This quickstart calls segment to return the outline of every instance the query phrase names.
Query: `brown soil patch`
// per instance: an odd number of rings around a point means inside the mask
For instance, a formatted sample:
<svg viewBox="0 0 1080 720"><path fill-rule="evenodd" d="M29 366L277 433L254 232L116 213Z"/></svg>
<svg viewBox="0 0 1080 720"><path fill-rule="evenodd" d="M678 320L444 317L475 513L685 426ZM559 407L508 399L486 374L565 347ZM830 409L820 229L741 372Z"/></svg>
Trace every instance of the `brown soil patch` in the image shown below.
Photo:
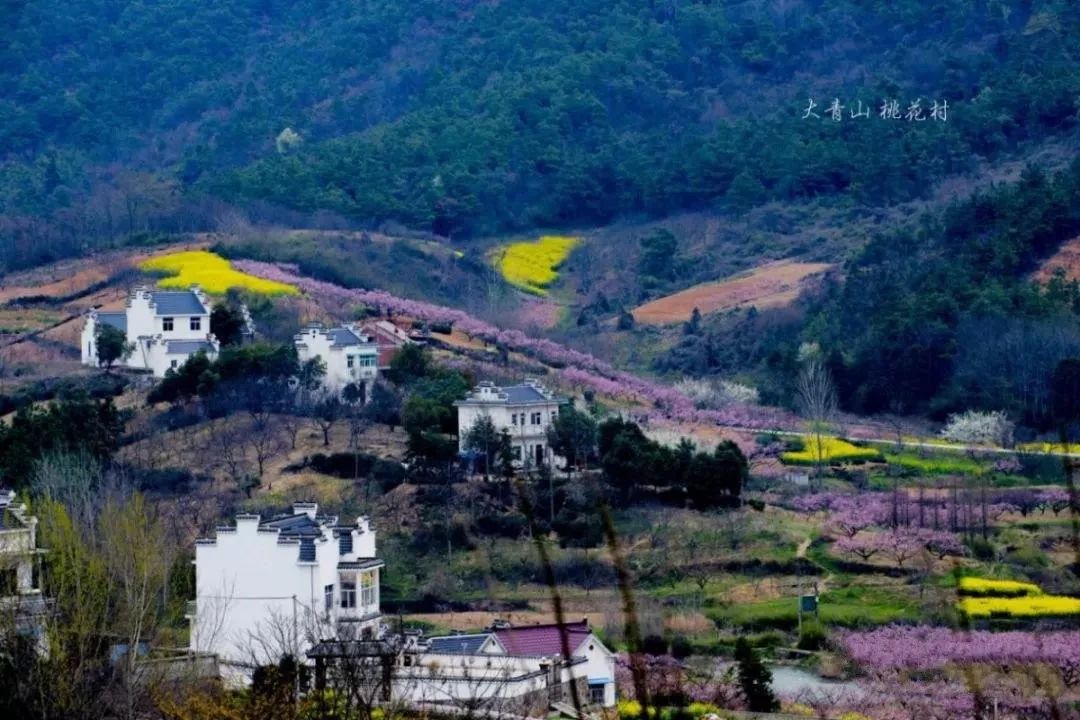
<svg viewBox="0 0 1080 720"><path fill-rule="evenodd" d="M431 335L438 340L452 347L474 350L488 350L487 345L482 341L471 337L457 329L452 329L450 334L432 332Z"/></svg>
<svg viewBox="0 0 1080 720"><path fill-rule="evenodd" d="M116 268L103 264L77 269L71 265L65 263L55 266L56 271L63 273L62 277L50 280L44 276L41 284L28 284L5 285L0 291L0 302L7 302L18 297L38 295L52 297L61 297L77 293L94 284L106 280ZM33 279L29 278L18 278L24 281Z"/></svg>
<svg viewBox="0 0 1080 720"><path fill-rule="evenodd" d="M639 306L632 313L636 321L651 324L661 324L688 321L694 308L705 314L747 306L754 306L760 309L784 306L794 301L810 279L833 267L832 264L779 261L761 266L746 274L726 280L699 285Z"/></svg>
<svg viewBox="0 0 1080 720"><path fill-rule="evenodd" d="M1080 279L1080 235L1062 244L1056 253L1046 260L1042 265L1033 275L1033 279L1037 282L1044 283L1048 282L1059 268L1065 270L1065 279L1071 281Z"/></svg>
<svg viewBox="0 0 1080 720"><path fill-rule="evenodd" d="M795 583L794 578L766 577L755 581L737 585L724 592L722 596L724 601L736 604L742 604L770 600L792 594L792 587Z"/></svg>
<svg viewBox="0 0 1080 720"><path fill-rule="evenodd" d="M665 619L664 624L665 629L673 633L685 635L701 635L713 632L717 626L701 612L690 612L673 615Z"/></svg>

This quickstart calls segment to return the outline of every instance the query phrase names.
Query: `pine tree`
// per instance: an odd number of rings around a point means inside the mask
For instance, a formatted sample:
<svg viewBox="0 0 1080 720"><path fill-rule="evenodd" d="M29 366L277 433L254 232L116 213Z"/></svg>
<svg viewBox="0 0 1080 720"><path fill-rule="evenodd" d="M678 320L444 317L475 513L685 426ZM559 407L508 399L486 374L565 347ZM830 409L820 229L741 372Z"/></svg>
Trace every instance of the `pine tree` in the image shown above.
<svg viewBox="0 0 1080 720"><path fill-rule="evenodd" d="M737 674L740 687L748 709L752 712L776 712L779 708L779 703L771 688L772 678L771 673L745 638L741 637L736 640L735 651L735 658L737 662Z"/></svg>

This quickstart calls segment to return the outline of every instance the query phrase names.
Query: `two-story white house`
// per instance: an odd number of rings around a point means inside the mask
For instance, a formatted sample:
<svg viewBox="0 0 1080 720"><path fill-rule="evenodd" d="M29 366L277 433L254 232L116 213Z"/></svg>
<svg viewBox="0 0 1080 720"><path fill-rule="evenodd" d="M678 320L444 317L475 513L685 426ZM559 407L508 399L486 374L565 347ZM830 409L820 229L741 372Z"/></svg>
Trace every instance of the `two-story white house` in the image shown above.
<svg viewBox="0 0 1080 720"><path fill-rule="evenodd" d="M16 502L14 491L0 490L0 613L5 617L14 619L15 631L27 636L37 638L40 651L45 652L45 640L43 634L43 622L49 610L49 605L37 585L37 564L43 551L38 549L36 543L37 518L29 515L24 504Z"/></svg>
<svg viewBox="0 0 1080 720"><path fill-rule="evenodd" d="M490 417L497 432L509 431L515 462L522 466L533 467L562 460L551 452L548 445L547 430L558 414L560 406L566 404L568 400L556 396L533 378L526 378L522 384L497 388L492 382L482 382L465 398L454 403L458 411L459 451L464 452L466 434L479 418L485 416Z"/></svg>
<svg viewBox="0 0 1080 720"><path fill-rule="evenodd" d="M132 349L131 353L117 363L130 368L150 370L155 377L164 377L167 370L177 368L198 351L215 358L220 346L210 331L210 305L206 297L196 285L189 290L183 291L161 291L139 286L130 292L124 311L111 312L92 310L86 317L81 338L82 364L97 367L99 363L96 342L98 323L109 325L124 333Z"/></svg>
<svg viewBox="0 0 1080 720"><path fill-rule="evenodd" d="M299 359L302 363L317 356L324 362L326 371L322 381L323 390L338 394L350 383L360 387L365 403L370 397L370 391L378 372L378 344L354 325L348 324L332 328L325 328L319 324L312 324L295 336L294 341Z"/></svg>
<svg viewBox="0 0 1080 720"><path fill-rule="evenodd" d="M376 557L375 531L365 516L345 524L336 517L319 515L317 503L294 503L292 514L265 520L258 515L237 515L235 526L218 527L214 539L197 540L195 558L196 598L189 608L191 651L216 654L225 674L238 681L246 677L254 666L278 661L286 653L300 658L316 641L330 637L373 638L381 631L380 570L384 563Z"/></svg>

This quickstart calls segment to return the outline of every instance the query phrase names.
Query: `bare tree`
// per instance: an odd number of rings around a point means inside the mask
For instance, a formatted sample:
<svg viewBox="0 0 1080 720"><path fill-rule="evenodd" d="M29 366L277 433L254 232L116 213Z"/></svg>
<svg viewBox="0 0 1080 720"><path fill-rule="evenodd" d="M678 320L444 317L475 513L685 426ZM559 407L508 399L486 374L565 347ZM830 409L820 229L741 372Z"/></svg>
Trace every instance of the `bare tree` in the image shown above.
<svg viewBox="0 0 1080 720"><path fill-rule="evenodd" d="M214 421L210 426L208 435L210 447L219 465L223 468L233 481L240 485L250 474L251 470L250 463L247 457L243 434L237 426L234 418L226 417Z"/></svg>
<svg viewBox="0 0 1080 720"><path fill-rule="evenodd" d="M316 395L311 406L311 421L322 433L324 447L328 447L330 443L330 434L334 425L344 417L346 409L344 404L336 393L328 391Z"/></svg>
<svg viewBox="0 0 1080 720"><path fill-rule="evenodd" d="M286 440L283 429L278 417L267 412L260 412L253 415L247 434L246 444L251 450L255 458L257 477L261 480L264 475L266 464L284 452L286 448Z"/></svg>
<svg viewBox="0 0 1080 720"><path fill-rule="evenodd" d="M816 352L805 359L796 384L796 398L800 412L807 421L813 447L812 452L816 476L820 479L825 458L824 438L829 432L837 410L837 398L830 372L821 360L820 352Z"/></svg>

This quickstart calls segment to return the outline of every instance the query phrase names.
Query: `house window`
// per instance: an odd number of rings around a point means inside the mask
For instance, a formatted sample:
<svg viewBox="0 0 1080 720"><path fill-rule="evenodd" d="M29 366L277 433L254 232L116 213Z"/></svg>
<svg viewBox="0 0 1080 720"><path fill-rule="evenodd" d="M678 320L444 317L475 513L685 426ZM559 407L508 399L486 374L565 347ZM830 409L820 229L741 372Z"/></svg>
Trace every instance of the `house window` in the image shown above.
<svg viewBox="0 0 1080 720"><path fill-rule="evenodd" d="M341 597L340 604L341 608L351 609L356 607L356 586L355 582L341 582Z"/></svg>
<svg viewBox="0 0 1080 720"><path fill-rule="evenodd" d="M365 356L361 358L361 367L371 368L376 366L377 357L373 356Z"/></svg>
<svg viewBox="0 0 1080 720"><path fill-rule="evenodd" d="M166 317L162 319L162 326L163 332L172 332L174 328L174 318L170 317Z"/></svg>
<svg viewBox="0 0 1080 720"><path fill-rule="evenodd" d="M516 426L518 423L517 421L518 417L516 413L513 413L511 416L512 421L512 425Z"/></svg>
<svg viewBox="0 0 1080 720"><path fill-rule="evenodd" d="M538 412L534 412L531 416L531 425L537 425L541 424L542 413Z"/></svg>
<svg viewBox="0 0 1080 720"><path fill-rule="evenodd" d="M172 369L176 369L178 367L179 363L178 359L172 359L170 362L170 366Z"/></svg>
<svg viewBox="0 0 1080 720"><path fill-rule="evenodd" d="M11 567L0 570L0 596L13 596L17 594L19 590L18 575L18 571L17 567Z"/></svg>
<svg viewBox="0 0 1080 720"><path fill-rule="evenodd" d="M344 555L351 554L353 551L353 537L351 531L345 531L339 537L339 554Z"/></svg>
<svg viewBox="0 0 1080 720"><path fill-rule="evenodd" d="M605 696L605 686L602 684L589 684L589 697L592 704L604 706Z"/></svg>
<svg viewBox="0 0 1080 720"><path fill-rule="evenodd" d="M361 574L361 605L368 608L376 603L375 574L372 572Z"/></svg>
<svg viewBox="0 0 1080 720"><path fill-rule="evenodd" d="M201 317L190 317L190 331L201 331Z"/></svg>
<svg viewBox="0 0 1080 720"><path fill-rule="evenodd" d="M328 585L324 586L324 607L328 610L333 607L333 601L334 587L333 583Z"/></svg>
<svg viewBox="0 0 1080 720"><path fill-rule="evenodd" d="M522 456L522 449L520 445L514 445L511 450L511 455L514 460L520 461Z"/></svg>
<svg viewBox="0 0 1080 720"><path fill-rule="evenodd" d="M354 356L349 355L346 359L347 361L347 368L352 369L354 366Z"/></svg>

